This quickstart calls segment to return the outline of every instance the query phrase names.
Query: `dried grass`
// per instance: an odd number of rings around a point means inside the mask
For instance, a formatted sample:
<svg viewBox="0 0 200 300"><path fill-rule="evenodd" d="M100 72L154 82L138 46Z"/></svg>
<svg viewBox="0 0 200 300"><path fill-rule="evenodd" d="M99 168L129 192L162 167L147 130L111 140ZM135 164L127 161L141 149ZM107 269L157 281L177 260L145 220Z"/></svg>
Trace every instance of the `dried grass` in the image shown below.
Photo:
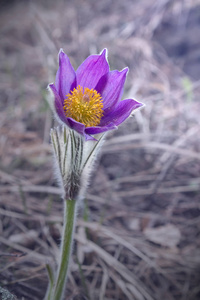
<svg viewBox="0 0 200 300"><path fill-rule="evenodd" d="M0 236L0 285L21 299L39 300L43 298L47 284L46 263L54 264L54 257L58 251L62 218L62 205L53 175L51 148L49 144L49 129L56 124L48 107L46 85L54 79L57 66L57 52L61 46L69 55L76 68L87 55L107 47L109 51L109 59L112 69L121 69L128 65L130 69L124 97L135 97L146 104L146 108L139 112L116 131L111 132L103 150L100 162L95 171L85 203L81 205L77 226L73 259L65 299L111 300L136 299L198 300L200 296L199 280L200 250L200 178L199 103L200 89L198 57L199 41L196 37L198 32L199 1L163 1L91 1L70 1L46 1L36 2L14 1L12 5L2 4L0 23L1 100L0 107Z"/></svg>

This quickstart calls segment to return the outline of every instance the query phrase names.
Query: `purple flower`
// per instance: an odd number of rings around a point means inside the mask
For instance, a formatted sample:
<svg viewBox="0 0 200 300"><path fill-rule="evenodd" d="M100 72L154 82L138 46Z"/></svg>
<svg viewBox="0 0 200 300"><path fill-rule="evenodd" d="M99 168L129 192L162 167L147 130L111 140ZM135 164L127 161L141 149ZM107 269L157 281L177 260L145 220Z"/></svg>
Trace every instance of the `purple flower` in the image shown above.
<svg viewBox="0 0 200 300"><path fill-rule="evenodd" d="M91 55L79 66L76 72L74 70L67 55L66 55L61 48L59 55L59 68L56 75L55 85L51 84L49 85L54 95L54 105L56 114L59 120L69 127L85 137L85 140L94 139L93 135L114 129L125 120L129 117L132 111L144 105L132 99L128 99L120 101L122 95L127 72L128 72L128 68L126 68L121 71L115 70L110 72L106 56L106 49L104 49L100 55Z"/></svg>

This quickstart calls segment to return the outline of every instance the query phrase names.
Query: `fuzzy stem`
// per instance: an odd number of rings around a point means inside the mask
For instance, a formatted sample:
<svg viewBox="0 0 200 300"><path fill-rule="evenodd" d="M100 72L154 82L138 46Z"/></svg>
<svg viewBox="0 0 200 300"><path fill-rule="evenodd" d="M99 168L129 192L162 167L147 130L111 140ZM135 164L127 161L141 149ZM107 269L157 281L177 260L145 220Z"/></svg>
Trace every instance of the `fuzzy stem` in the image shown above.
<svg viewBox="0 0 200 300"><path fill-rule="evenodd" d="M64 203L64 219L63 230L61 248L61 252L59 264L57 272L57 276L54 285L53 294L52 292L51 300L61 300L65 289L68 270L72 247L74 230L74 226L76 214L76 205L77 201L75 200L66 200L65 198Z"/></svg>

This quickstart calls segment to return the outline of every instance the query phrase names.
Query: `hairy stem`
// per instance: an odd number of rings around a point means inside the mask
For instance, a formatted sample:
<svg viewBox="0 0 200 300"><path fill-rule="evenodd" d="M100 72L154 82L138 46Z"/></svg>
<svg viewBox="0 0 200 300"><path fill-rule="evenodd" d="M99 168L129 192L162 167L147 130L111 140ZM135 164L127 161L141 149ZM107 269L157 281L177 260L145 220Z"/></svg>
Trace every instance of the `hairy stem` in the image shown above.
<svg viewBox="0 0 200 300"><path fill-rule="evenodd" d="M75 200L66 200L65 198L64 203L64 219L62 239L61 246L61 251L59 264L57 272L56 280L54 284L54 288L51 296L51 300L61 300L64 293L69 265L72 247L74 230L74 226L76 214L76 205L77 201Z"/></svg>

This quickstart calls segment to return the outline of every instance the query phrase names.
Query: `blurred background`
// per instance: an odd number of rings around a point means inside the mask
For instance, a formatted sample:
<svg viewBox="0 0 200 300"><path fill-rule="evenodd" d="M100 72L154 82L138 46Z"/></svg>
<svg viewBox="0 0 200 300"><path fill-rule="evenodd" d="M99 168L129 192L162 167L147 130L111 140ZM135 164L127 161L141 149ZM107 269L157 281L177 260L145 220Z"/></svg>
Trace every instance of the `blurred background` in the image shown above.
<svg viewBox="0 0 200 300"><path fill-rule="evenodd" d="M114 0L24 1L0 1L0 195L0 285L16 295L18 299L43 300L48 280L45 265L47 261L53 264L58 248L62 223L62 203L53 173L51 148L49 136L50 128L57 125L48 104L47 84L54 81L58 63L58 51L62 47L69 57L75 69L88 55L98 53L104 48L108 48L108 57L111 70L129 67L129 72L125 87L124 98L134 98L146 104L145 108L139 111L116 131L110 132L92 177L87 196L79 211L72 262L65 299L87 300L161 300L200 300L200 142L199 138L200 128L200 0Z"/></svg>

